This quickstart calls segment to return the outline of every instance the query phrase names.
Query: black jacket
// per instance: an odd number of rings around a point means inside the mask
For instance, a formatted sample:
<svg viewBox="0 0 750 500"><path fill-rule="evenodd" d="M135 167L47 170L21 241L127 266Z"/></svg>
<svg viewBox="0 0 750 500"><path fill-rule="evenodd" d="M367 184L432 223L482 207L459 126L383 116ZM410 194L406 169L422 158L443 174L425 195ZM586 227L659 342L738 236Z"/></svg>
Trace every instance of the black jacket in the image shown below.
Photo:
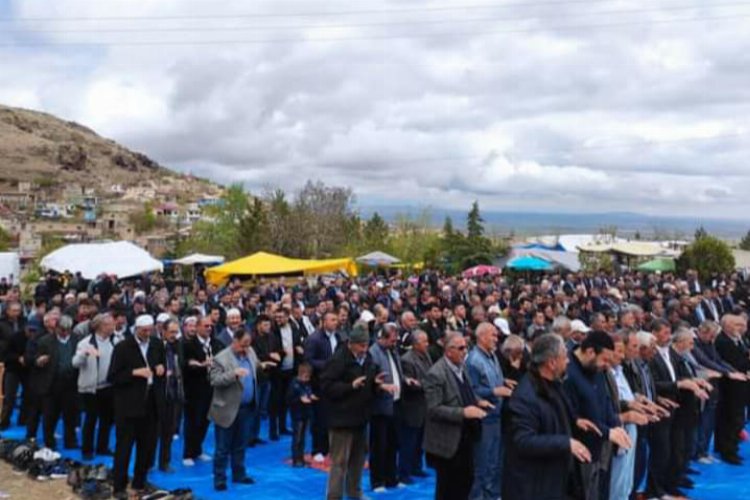
<svg viewBox="0 0 750 500"><path fill-rule="evenodd" d="M0 337L3 337L4 347L0 347L0 351L4 352L0 358L0 362L5 362L5 370L9 372L20 373L27 369L19 362L19 358L25 355L27 341L27 337L23 323L20 324L21 328L17 331L14 331L12 325L5 320L0 321Z"/></svg>
<svg viewBox="0 0 750 500"><path fill-rule="evenodd" d="M412 386L402 382L402 393L401 402L402 414L404 422L408 427L418 428L424 425L426 413L426 403L424 390L421 384L424 382L425 377L431 366L432 362L428 354L421 355L412 349L401 357L401 363L403 376L415 379L420 382L420 386Z"/></svg>
<svg viewBox="0 0 750 500"><path fill-rule="evenodd" d="M15 355L15 359L8 354L11 352L11 345L15 336L19 333L22 335L24 334L25 322L21 316L15 324L11 322L4 316L0 321L0 363L5 363L7 369L9 369L10 364L15 360L17 365L17 358L23 353ZM13 351L11 354L15 354Z"/></svg>
<svg viewBox="0 0 750 500"><path fill-rule="evenodd" d="M46 334L39 339L36 348L36 353L32 360L30 386L35 393L43 396L49 394L57 375L58 355L57 344L58 342L56 334ZM69 371L67 379L62 386L77 392L77 379L78 369L74 367ZM79 338L71 334L68 342L74 356ZM49 360L42 366L38 366L36 362L40 357L45 355L49 356Z"/></svg>
<svg viewBox="0 0 750 500"><path fill-rule="evenodd" d="M154 372L153 383L149 390L147 379L133 375L133 370L147 366L135 337L131 335L116 345L114 349L107 379L113 385L115 418L128 418L143 417L148 414L148 407L147 402L149 395L149 391L154 391L157 407L164 403L159 399L163 392L164 377L155 376L157 364L166 367L165 353L163 342L158 338L150 337L147 355L148 366Z"/></svg>
<svg viewBox="0 0 750 500"><path fill-rule="evenodd" d="M336 350L335 354L326 365L320 379L324 404L328 411L328 426L333 429L342 428L355 428L364 427L370 420L372 402L375 398L377 367L373 362L369 353L366 354L364 363L361 367L351 352L348 348L344 347ZM364 386L354 389L352 385L353 380L364 375L366 379Z"/></svg>
<svg viewBox="0 0 750 500"><path fill-rule="evenodd" d="M272 331L265 335L260 335L256 334L253 338L253 347L260 362L271 362L276 363L276 367L270 367L264 371L265 375L259 375L258 382L262 382L270 378L276 377L280 372L280 362L270 357L271 353L277 353L283 360L284 353L280 338L276 336L275 332Z"/></svg>
<svg viewBox="0 0 750 500"><path fill-rule="evenodd" d="M575 423L572 407L561 384L549 382L529 372L520 381L507 404L510 414L510 428L507 435L502 496L504 500L560 500L576 497L577 471L570 449L571 430ZM554 399L552 391L559 396Z"/></svg>
<svg viewBox="0 0 750 500"><path fill-rule="evenodd" d="M208 377L208 371L206 367L198 367L189 365L191 360L202 362L206 360L206 354L200 341L197 336L188 340L183 343L183 377L185 396L186 400L190 400L199 396L199 394L210 394L212 390ZM213 356L215 356L224 349L223 343L211 336L209 341Z"/></svg>

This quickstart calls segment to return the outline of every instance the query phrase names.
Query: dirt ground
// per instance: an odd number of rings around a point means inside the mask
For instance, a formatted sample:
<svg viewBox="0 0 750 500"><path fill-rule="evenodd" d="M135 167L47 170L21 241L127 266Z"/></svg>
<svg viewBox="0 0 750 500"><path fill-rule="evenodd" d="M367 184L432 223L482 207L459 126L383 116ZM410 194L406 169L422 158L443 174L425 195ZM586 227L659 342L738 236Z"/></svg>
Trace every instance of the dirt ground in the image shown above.
<svg viewBox="0 0 750 500"><path fill-rule="evenodd" d="M10 465L4 462L0 461L0 499L8 498L22 500L46 500L50 499L61 500L73 500L78 498L67 484L65 479L60 479L48 481L38 481L31 479L28 475L24 474L20 475L14 474Z"/></svg>

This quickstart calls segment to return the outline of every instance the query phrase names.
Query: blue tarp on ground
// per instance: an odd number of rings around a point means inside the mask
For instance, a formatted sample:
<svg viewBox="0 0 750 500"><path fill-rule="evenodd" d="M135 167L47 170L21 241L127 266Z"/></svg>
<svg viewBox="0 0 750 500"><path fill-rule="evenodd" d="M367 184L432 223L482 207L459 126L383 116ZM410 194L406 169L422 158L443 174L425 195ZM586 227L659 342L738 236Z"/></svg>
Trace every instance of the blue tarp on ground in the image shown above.
<svg viewBox="0 0 750 500"><path fill-rule="evenodd" d="M213 500L234 498L251 499L296 500L302 498L324 498L327 475L323 472L307 468L295 469L285 463L290 454L290 438L285 436L280 441L248 449L246 459L248 473L256 479L257 484L248 486L234 486L230 484L228 491L220 493L213 490L212 463L197 463L195 467L187 468L181 465L183 439L173 442L173 457L172 464L176 471L172 474L165 474L157 471L149 474L149 481L164 489L174 489L180 487L191 487L197 498ZM750 442L741 443L740 454L745 460L746 465L737 467L719 463L710 465L692 464L701 474L693 477L696 488L688 492L693 500L738 500L750 498ZM369 491L369 478L365 471L363 481L364 493L374 499L400 500L429 499L434 498L434 477L424 479L404 489L394 489L382 494L375 494ZM26 429L15 427L1 433L4 438L23 439ZM204 451L212 454L214 440L211 428L205 442ZM80 460L80 452L76 450L61 450L64 456ZM104 463L111 466L111 460L106 457L97 457L96 463ZM59 480L62 489L67 489L66 481ZM261 437L268 436L264 426Z"/></svg>
<svg viewBox="0 0 750 500"><path fill-rule="evenodd" d="M217 499L251 499L297 500L301 498L325 498L327 473L309 468L293 468L285 462L291 455L291 438L283 435L279 442L274 442L248 449L246 455L247 473L256 480L256 484L235 486L229 483L227 492L216 492L213 488L212 462L203 463L197 462L194 467L183 467L182 462L183 440L174 441L172 448L173 453L172 466L176 472L168 474L155 470L149 474L148 479L152 484L166 490L188 487L192 489L197 498L210 500ZM391 500L428 499L434 496L434 477L419 480L414 484L402 489L394 489L382 494L372 494L369 490L369 478L366 470L362 480L365 494L374 498ZM25 428L14 427L1 433L4 438L21 439L25 436ZM212 455L214 447L213 425L205 441L204 452ZM60 450L63 456L81 460L80 450ZM111 467L112 457L97 457L93 463L103 463ZM69 488L63 478L59 482L63 489ZM260 437L266 439L265 424ZM114 432L110 444L114 448ZM307 447L309 451L310 442L308 434ZM231 478L231 473L228 468L227 474ZM41 425L38 438L41 439ZM57 433L62 433L61 425Z"/></svg>

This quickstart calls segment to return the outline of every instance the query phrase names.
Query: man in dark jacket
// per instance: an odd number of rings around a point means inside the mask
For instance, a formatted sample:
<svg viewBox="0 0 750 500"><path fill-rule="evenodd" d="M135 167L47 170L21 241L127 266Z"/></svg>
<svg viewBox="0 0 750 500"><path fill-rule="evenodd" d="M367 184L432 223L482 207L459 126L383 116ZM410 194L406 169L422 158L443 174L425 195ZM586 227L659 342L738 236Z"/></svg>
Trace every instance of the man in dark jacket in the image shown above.
<svg viewBox="0 0 750 500"><path fill-rule="evenodd" d="M327 500L337 500L342 498L345 490L348 498L362 498L361 478L364 465L367 446L366 428L371 416L371 406L377 390L393 392L394 386L383 383L384 376L377 374L377 368L367 351L369 343L369 329L365 323L359 321L353 328L346 348L338 349L321 374L321 385L324 405L327 406L331 462L326 495Z"/></svg>
<svg viewBox="0 0 750 500"><path fill-rule="evenodd" d="M70 317L64 316L60 319L57 331L53 334L48 334L39 340L34 361L32 390L35 390L42 407L45 446L51 449L56 449L55 429L62 414L64 433L64 447L68 449L77 448L75 430L78 414L77 380L78 370L72 364L78 339L72 335L73 321Z"/></svg>
<svg viewBox="0 0 750 500"><path fill-rule="evenodd" d="M721 395L717 409L715 444L715 450L720 456L722 460L732 465L741 465L742 461L738 454L739 440L739 434L744 424L744 413L747 396L747 382L727 378L722 380ZM726 315L721 319L722 331L715 340L716 349L723 361L732 366L738 372L747 374L750 370L750 361L747 348L742 340L744 325L742 318L735 315Z"/></svg>
<svg viewBox="0 0 750 500"><path fill-rule="evenodd" d="M184 416L185 442L183 454L183 466L195 466L195 460L207 461L211 458L203 452L202 445L208 429L208 413L210 408L212 396L212 388L209 382L208 373L213 357L225 348L219 340L211 337L211 320L206 317L198 319L196 336L183 344L184 364L184 389L185 395Z"/></svg>
<svg viewBox="0 0 750 500"><path fill-rule="evenodd" d="M157 410L159 403L158 399L163 390L163 381L165 373L165 354L163 342L152 335L154 321L150 315L140 315L135 322L135 335L127 338L115 346L110 367L108 378L114 389L116 436L116 447L113 468L113 497L118 498L127 498L126 488L128 480L128 469L134 443L136 447L136 456L132 486L133 490L144 490L146 485L146 476L154 457L157 439Z"/></svg>
<svg viewBox="0 0 750 500"><path fill-rule="evenodd" d="M319 393L320 376L326 364L332 357L341 342L339 335L336 331L338 327L338 316L332 312L326 312L322 319L322 328L311 335L306 340L304 346L304 360L313 366L312 388L315 393ZM311 425L312 443L312 453L316 462L323 462L324 455L328 453L329 444L328 439L326 406L319 401L313 405L313 417Z"/></svg>
<svg viewBox="0 0 750 500"><path fill-rule="evenodd" d="M575 415L561 382L566 370L569 360L562 337L547 333L536 340L532 349L529 372L520 381L509 401L510 425L507 435L502 497L506 500L533 500L540 499L559 500L582 497L580 478L573 459L583 463L591 462L591 454L585 445L571 436L575 427Z"/></svg>
<svg viewBox="0 0 750 500"><path fill-rule="evenodd" d="M399 435L399 481L405 484L412 483L411 476L422 477L427 476L422 468L422 442L426 409L426 403L424 394L423 382L433 362L428 355L429 340L427 334L419 329L411 334L411 348L401 359L404 377L416 381L416 383L406 384L403 389L402 408Z"/></svg>
<svg viewBox="0 0 750 500"><path fill-rule="evenodd" d="M4 362L3 391L4 398L0 418L0 430L7 429L10 425L11 414L15 405L19 387L23 388L23 397L26 398L26 391L27 369L22 363L26 345L25 321L22 315L22 307L20 302L11 302L6 305L2 320L0 320L0 363ZM22 402L21 411L17 419L18 425L25 425L26 402Z"/></svg>

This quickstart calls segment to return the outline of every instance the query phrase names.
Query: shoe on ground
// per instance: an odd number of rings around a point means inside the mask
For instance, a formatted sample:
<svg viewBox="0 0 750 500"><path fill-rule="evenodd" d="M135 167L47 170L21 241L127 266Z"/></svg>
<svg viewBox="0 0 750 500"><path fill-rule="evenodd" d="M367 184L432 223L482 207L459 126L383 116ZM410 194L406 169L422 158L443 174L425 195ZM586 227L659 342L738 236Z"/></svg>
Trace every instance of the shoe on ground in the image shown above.
<svg viewBox="0 0 750 500"><path fill-rule="evenodd" d="M238 484L243 484L248 485L255 484L255 480L251 477L250 476L246 476L232 481L233 483Z"/></svg>
<svg viewBox="0 0 750 500"><path fill-rule="evenodd" d="M742 465L743 463L742 459L738 456L734 455L729 455L727 456L723 456L722 455L721 460L731 465L738 466Z"/></svg>
<svg viewBox="0 0 750 500"><path fill-rule="evenodd" d="M698 458L697 462L700 464L707 465L713 464L714 463L713 459L707 456L703 456L703 457Z"/></svg>
<svg viewBox="0 0 750 500"><path fill-rule="evenodd" d="M387 492L387 488L386 490L385 486L378 486L373 489L374 494L375 493L379 493L378 494Z"/></svg>
<svg viewBox="0 0 750 500"><path fill-rule="evenodd" d="M203 462L208 462L212 460L212 458L210 455L203 453L197 459Z"/></svg>
<svg viewBox="0 0 750 500"><path fill-rule="evenodd" d="M195 461L194 460L190 458L187 458L182 460L182 462L185 467L192 467L195 465Z"/></svg>
<svg viewBox="0 0 750 500"><path fill-rule="evenodd" d="M313 458L314 462L319 463L323 463L325 460L325 456L321 453L316 453Z"/></svg>

